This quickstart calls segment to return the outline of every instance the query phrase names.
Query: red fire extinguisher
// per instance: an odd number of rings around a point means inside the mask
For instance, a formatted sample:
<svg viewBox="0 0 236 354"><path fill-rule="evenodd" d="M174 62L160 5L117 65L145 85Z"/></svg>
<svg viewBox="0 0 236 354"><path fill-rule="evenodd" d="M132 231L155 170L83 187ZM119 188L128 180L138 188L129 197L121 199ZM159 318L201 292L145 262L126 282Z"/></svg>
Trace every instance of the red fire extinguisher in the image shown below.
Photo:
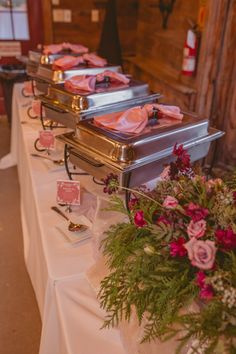
<svg viewBox="0 0 236 354"><path fill-rule="evenodd" d="M184 46L183 54L182 73L183 75L192 76L195 74L197 61L198 52L199 44L199 38L200 40L199 34L196 29L197 28L192 28L187 31L187 35Z"/></svg>

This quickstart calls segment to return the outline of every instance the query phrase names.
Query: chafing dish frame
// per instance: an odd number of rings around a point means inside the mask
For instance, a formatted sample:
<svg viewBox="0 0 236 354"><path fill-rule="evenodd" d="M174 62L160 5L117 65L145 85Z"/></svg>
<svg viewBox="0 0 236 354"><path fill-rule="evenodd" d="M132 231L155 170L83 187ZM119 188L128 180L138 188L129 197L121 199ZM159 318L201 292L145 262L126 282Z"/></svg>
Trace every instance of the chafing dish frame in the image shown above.
<svg viewBox="0 0 236 354"><path fill-rule="evenodd" d="M70 110L66 108L62 109L60 105L57 105L44 97L37 97L41 100L42 106L45 108L46 116L49 109L51 111L50 115L51 115L50 119L70 128L75 130L78 123L82 120L84 120L100 115L113 112L116 112L147 103L153 103L157 101L162 96L158 93L154 93L149 95L135 98L128 100L126 100L112 104L102 106L98 107L92 107L86 110L77 111L75 112ZM44 119L41 114L40 118L42 126L44 127ZM75 101L78 99L75 97Z"/></svg>
<svg viewBox="0 0 236 354"><path fill-rule="evenodd" d="M71 180L74 173L69 171L68 161L70 160L73 164L78 166L97 178L105 177L108 173L112 172L119 175L120 184L126 187L136 187L158 176L162 170L164 165L168 164L176 158L172 154L173 146L167 148L161 151L152 154L147 158L142 160L137 163L130 164L114 161L112 159L104 157L84 146L78 145L78 141L73 138L74 133L68 133L57 136L57 139L65 144L65 165L68 176ZM185 141L180 142L184 147L190 153L192 162L202 159L207 155L211 142L219 138L225 133L214 128L209 128L209 131L207 135ZM141 178L137 174L145 167L145 176ZM156 171L156 176L151 176L146 172L153 169ZM134 176L134 171L136 179L132 181L132 176ZM101 169L99 170L94 170L94 168Z"/></svg>

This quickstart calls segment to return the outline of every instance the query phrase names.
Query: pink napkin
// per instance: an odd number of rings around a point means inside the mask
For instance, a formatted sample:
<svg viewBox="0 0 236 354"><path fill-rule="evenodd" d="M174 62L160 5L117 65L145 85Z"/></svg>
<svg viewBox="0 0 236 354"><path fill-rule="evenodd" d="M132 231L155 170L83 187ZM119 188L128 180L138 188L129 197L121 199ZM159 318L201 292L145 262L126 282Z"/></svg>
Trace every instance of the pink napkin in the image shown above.
<svg viewBox="0 0 236 354"><path fill-rule="evenodd" d="M107 65L107 60L93 53L87 53L89 54L84 54L83 56L84 60L88 62L89 64L99 67L105 67L103 66Z"/></svg>
<svg viewBox="0 0 236 354"><path fill-rule="evenodd" d="M183 116L180 112L179 107L173 106L168 106L156 104L147 104L142 107L138 106L133 108L128 109L127 111L107 114L102 116L96 117L94 119L94 123L98 125L102 126L106 128L122 132L131 133L141 133L145 128L148 122L148 118L153 115L153 109L158 109L162 115L158 118L165 118L167 117L182 120Z"/></svg>
<svg viewBox="0 0 236 354"><path fill-rule="evenodd" d="M101 125L106 128L122 132L133 133L139 133L143 131L147 124L148 120L148 113L146 109L139 106L137 107L131 108L124 112L112 113L102 116L93 118L96 125Z"/></svg>
<svg viewBox="0 0 236 354"><path fill-rule="evenodd" d="M95 91L96 83L96 76L94 75L88 76L90 75L78 75L73 77L68 80L66 80L64 85L66 90L77 93L75 92L82 90L90 92L94 92Z"/></svg>
<svg viewBox="0 0 236 354"><path fill-rule="evenodd" d="M95 92L96 90L96 83L100 83L104 80L105 76L107 76L111 78L111 82L109 83L109 87L116 86L117 88L121 87L116 85L122 83L128 84L130 80L125 75L117 73L113 73L112 71L107 70L102 73L97 75L77 75L65 81L65 87L67 90L75 93L80 91L83 90L90 92Z"/></svg>
<svg viewBox="0 0 236 354"><path fill-rule="evenodd" d="M68 50L68 49L72 51L73 53L80 54L86 53L88 52L88 48L80 44L72 44L68 42L64 42L62 45L63 49Z"/></svg>
<svg viewBox="0 0 236 354"><path fill-rule="evenodd" d="M126 84L127 84L131 81L130 80L126 75L120 73L114 72L110 70L106 70L102 73L97 75L97 82L103 81L105 77L109 77L111 82L120 82Z"/></svg>
<svg viewBox="0 0 236 354"><path fill-rule="evenodd" d="M63 49L62 44L52 44L50 45L45 45L43 51L44 55L45 53L46 55L59 53Z"/></svg>
<svg viewBox="0 0 236 354"><path fill-rule="evenodd" d="M55 60L52 66L53 70L58 70L56 69L64 70L68 70L80 64L84 63L84 60L82 56L75 57L73 56L67 55L65 56L64 56Z"/></svg>
<svg viewBox="0 0 236 354"><path fill-rule="evenodd" d="M153 109L157 109L163 116L175 119L181 120L183 119L183 115L180 111L180 108L176 106L172 106L159 104L147 104L144 106L148 112L149 116L152 115L153 111ZM159 118L161 118L160 115Z"/></svg>
<svg viewBox="0 0 236 354"><path fill-rule="evenodd" d="M43 51L43 53L47 55L50 54L56 54L62 51L63 50L70 50L74 53L80 54L89 52L88 51L88 48L82 45L78 44L72 44L68 42L66 42L59 44L55 44L45 45Z"/></svg>

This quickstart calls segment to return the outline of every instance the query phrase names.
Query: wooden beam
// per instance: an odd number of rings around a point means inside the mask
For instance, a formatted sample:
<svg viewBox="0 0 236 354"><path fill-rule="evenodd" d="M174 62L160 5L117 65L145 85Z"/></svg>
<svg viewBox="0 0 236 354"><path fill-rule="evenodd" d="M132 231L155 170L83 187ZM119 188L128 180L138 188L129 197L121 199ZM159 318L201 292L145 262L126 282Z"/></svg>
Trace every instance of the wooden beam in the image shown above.
<svg viewBox="0 0 236 354"><path fill-rule="evenodd" d="M49 44L54 42L53 28L52 9L51 1L47 0L42 0L42 6L43 18L44 36L44 44Z"/></svg>

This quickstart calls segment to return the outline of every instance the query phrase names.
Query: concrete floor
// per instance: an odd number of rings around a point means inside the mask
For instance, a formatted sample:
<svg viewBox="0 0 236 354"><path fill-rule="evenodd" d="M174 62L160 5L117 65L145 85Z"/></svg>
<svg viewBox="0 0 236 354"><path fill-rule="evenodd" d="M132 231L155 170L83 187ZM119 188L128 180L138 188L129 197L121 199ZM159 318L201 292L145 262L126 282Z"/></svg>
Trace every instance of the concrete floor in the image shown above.
<svg viewBox="0 0 236 354"><path fill-rule="evenodd" d="M20 193L16 166L5 170L0 170L0 354L37 354L39 351L39 346L41 327L41 323L38 309L33 289L24 263L22 233L20 217ZM10 131L6 118L0 115L0 158L9 151Z"/></svg>

